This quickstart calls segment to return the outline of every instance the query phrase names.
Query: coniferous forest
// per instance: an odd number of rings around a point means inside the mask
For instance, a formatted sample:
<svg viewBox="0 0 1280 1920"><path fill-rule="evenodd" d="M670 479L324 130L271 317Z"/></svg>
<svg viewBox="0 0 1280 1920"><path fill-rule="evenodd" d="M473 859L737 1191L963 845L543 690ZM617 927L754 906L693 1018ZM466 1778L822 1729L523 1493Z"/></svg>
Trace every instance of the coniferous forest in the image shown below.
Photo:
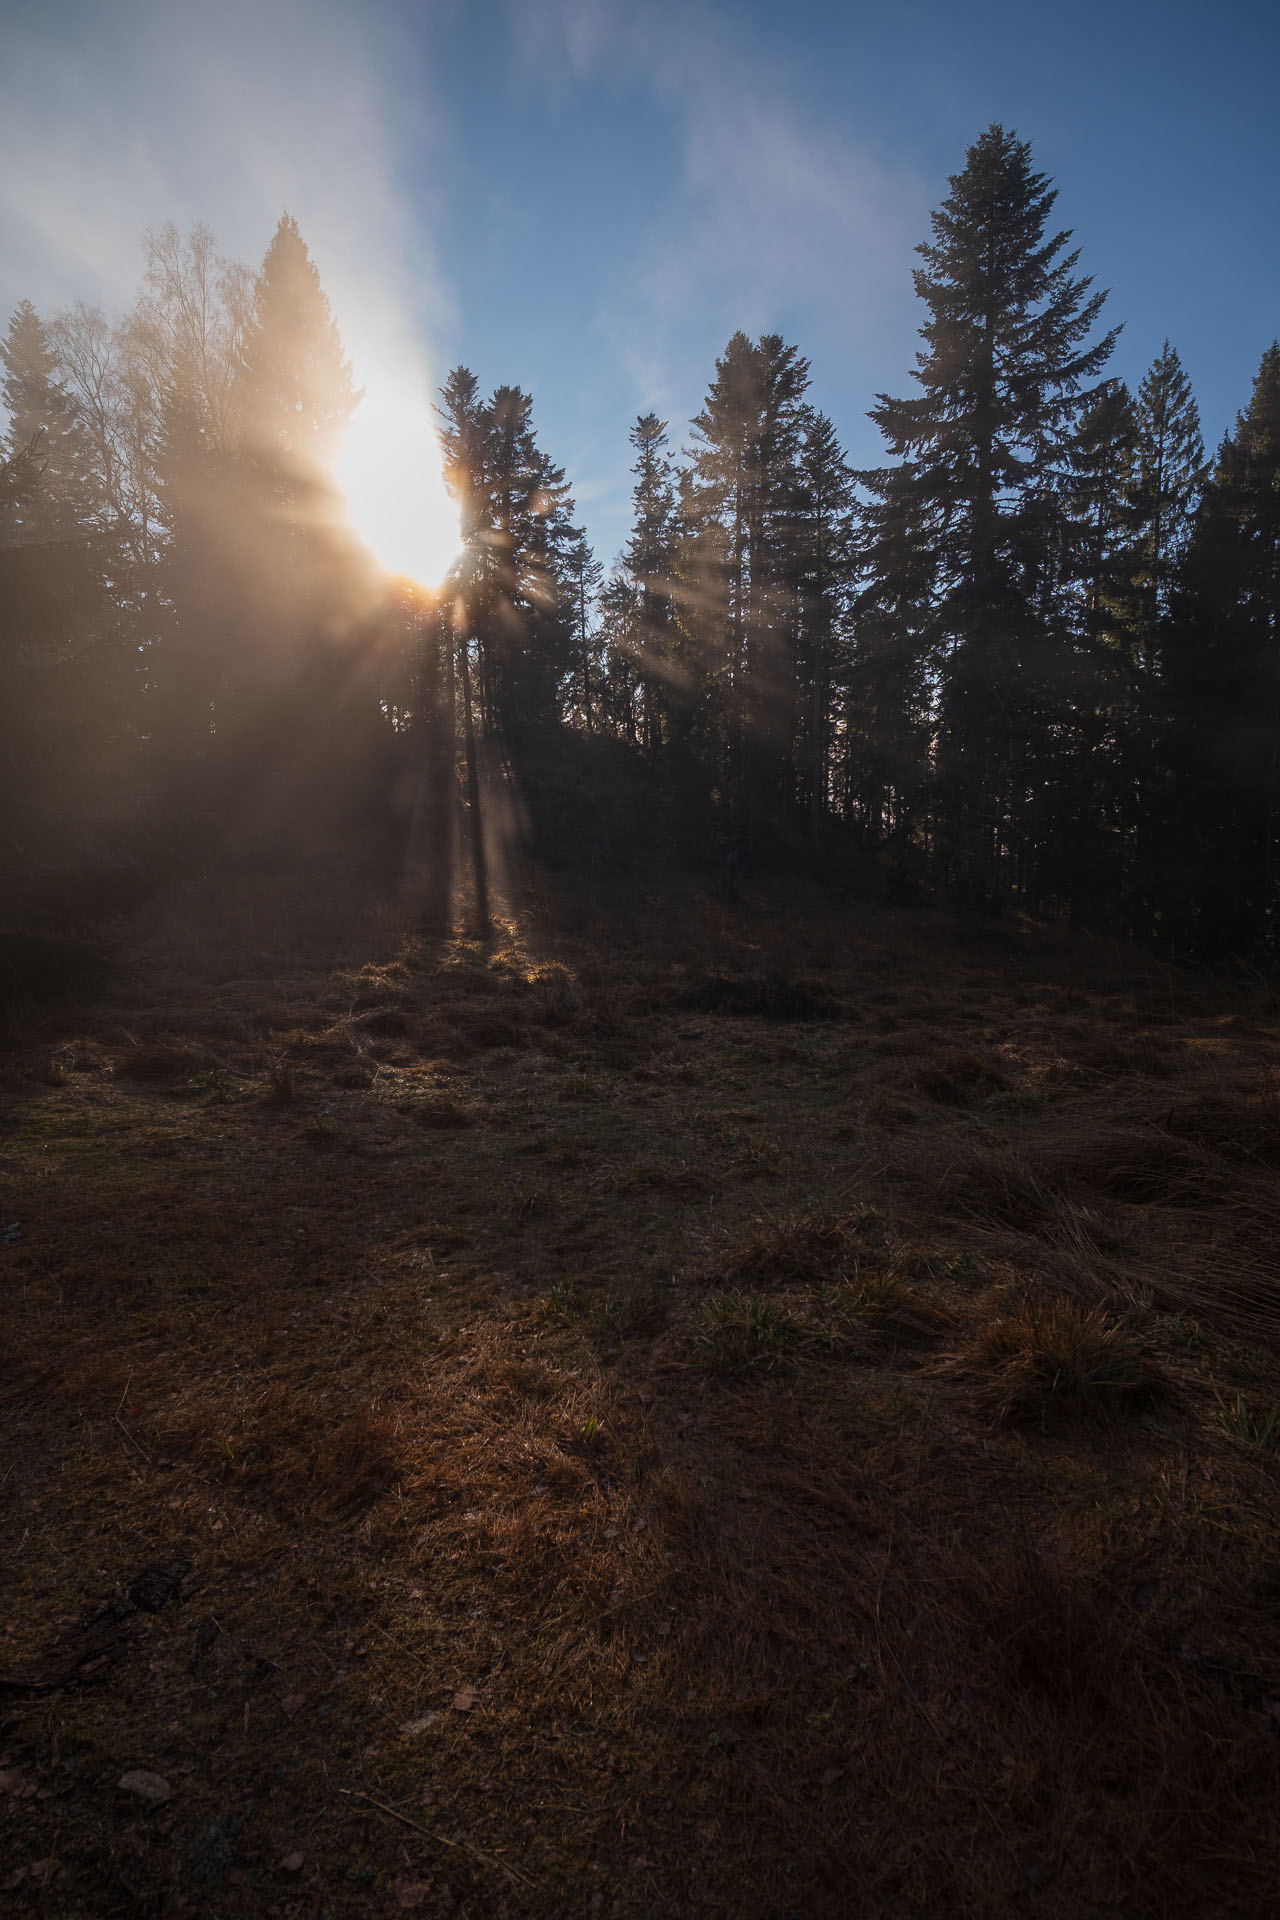
<svg viewBox="0 0 1280 1920"><path fill-rule="evenodd" d="M5 859L10 868L186 860L266 819L284 836L378 818L416 834L425 904L443 915L463 848L483 848L485 795L492 781L561 759L597 860L631 851L736 877L797 860L880 887L887 898L1062 920L1203 960L1255 960L1275 952L1280 804L1280 349L1264 343L1254 389L1212 458L1175 347L1167 341L1134 394L1106 370L1119 329L1089 278L1085 250L1054 225L1055 190L1018 136L994 125L975 142L935 214L915 275L922 339L905 393L874 397L885 465L854 472L832 422L811 405L804 353L775 334L729 339L685 440L652 413L635 422L633 532L608 573L576 523L570 479L538 442L531 395L453 370L439 394L440 443L461 526L461 555L439 593L397 591L345 528L332 463L359 396L305 239L286 214L256 274L222 259L209 232L149 234L138 305L118 324L84 304L48 318L20 305L4 339L3 610ZM626 824L607 803L619 780L634 797Z"/></svg>
<svg viewBox="0 0 1280 1920"><path fill-rule="evenodd" d="M422 413L421 464L457 509L457 549L443 581L395 577L360 536L342 469L388 369L358 358L307 237L285 212L258 267L233 263L204 226L150 232L131 310L16 307L0 347L6 427L0 449L0 1907L67 1920L1125 1920L1258 1920L1275 1912L1280 1865L1280 345L1258 341L1257 378L1216 451L1172 339L1131 391L1113 373L1119 323L1026 140L994 124L969 147L920 240L902 378L866 399L881 464L853 464L800 341L734 332L687 423L644 410L616 454L632 503L620 554L592 551L599 478L567 471L529 392L454 366ZM463 26L489 102L488 21L521 9L410 9Z"/></svg>

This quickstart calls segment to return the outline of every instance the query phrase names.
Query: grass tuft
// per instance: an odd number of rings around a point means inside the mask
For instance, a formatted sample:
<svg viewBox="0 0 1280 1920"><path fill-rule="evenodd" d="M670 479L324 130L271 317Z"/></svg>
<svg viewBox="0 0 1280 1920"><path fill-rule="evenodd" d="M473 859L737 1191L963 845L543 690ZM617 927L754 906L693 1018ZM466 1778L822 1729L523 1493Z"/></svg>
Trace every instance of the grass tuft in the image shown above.
<svg viewBox="0 0 1280 1920"><path fill-rule="evenodd" d="M813 1350L818 1343L815 1332L772 1301L757 1295L727 1294L712 1297L705 1304L693 1331L692 1346L697 1364L727 1376L780 1372L792 1365L804 1352Z"/></svg>
<svg viewBox="0 0 1280 1920"><path fill-rule="evenodd" d="M1017 1422L1037 1421L1043 1426L1056 1417L1086 1417L1143 1410L1164 1397L1168 1390L1165 1376L1122 1326L1098 1306L1087 1310L1073 1300L1053 1294L1026 1294L1016 1303L998 1312L978 1329L959 1358L961 1368L982 1378L986 1397L1001 1418Z"/></svg>
<svg viewBox="0 0 1280 1920"><path fill-rule="evenodd" d="M1221 1410L1221 1428L1230 1438L1273 1459L1280 1460L1280 1401L1270 1399L1266 1401L1238 1393L1232 1400L1224 1404Z"/></svg>

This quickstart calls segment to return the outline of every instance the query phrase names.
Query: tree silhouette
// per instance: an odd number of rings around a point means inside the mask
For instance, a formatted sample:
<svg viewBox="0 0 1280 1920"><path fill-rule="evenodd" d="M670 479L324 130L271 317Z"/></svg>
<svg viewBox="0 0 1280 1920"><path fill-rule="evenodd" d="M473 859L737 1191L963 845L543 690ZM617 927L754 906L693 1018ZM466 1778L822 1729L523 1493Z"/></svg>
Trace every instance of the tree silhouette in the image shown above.
<svg viewBox="0 0 1280 1920"><path fill-rule="evenodd" d="M970 148L948 198L932 217L933 240L917 248L924 262L913 278L928 311L914 375L924 392L901 401L881 394L871 414L908 473L884 484L912 517L916 542L930 546L938 563L925 649L940 676L934 831L940 863L953 885L984 896L1012 885L1035 890L1034 847L1055 777L1038 750L1061 737L1062 712L1071 703L1062 521L1062 483L1078 422L1095 395L1089 386L1111 352L1118 329L1090 340L1105 297L1075 272L1079 251L1065 251L1070 234L1046 231L1057 192L1031 165L1029 144L995 124Z"/></svg>

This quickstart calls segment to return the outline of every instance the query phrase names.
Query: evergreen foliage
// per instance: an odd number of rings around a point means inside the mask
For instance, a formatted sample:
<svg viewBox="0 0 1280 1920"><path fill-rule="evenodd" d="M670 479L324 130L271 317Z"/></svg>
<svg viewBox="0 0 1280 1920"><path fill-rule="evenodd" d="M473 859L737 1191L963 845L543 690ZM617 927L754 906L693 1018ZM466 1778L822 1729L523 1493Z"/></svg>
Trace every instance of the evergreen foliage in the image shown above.
<svg viewBox="0 0 1280 1920"><path fill-rule="evenodd" d="M1199 508L1165 642L1165 666L1171 712L1171 843L1164 925L1171 939L1212 956L1276 951L1280 908L1280 345L1273 343L1263 356L1249 405L1224 439Z"/></svg>
<svg viewBox="0 0 1280 1920"><path fill-rule="evenodd" d="M936 213L914 282L924 310L912 397L877 396L885 465L854 474L830 419L811 404L809 362L778 333L730 337L681 452L653 410L634 422L631 532L607 577L577 520L567 474L539 444L530 394L455 367L440 392L440 451L461 524L461 554L439 596L393 590L344 527L334 461L360 399L319 274L293 218L283 215L256 275L222 257L207 229L148 234L139 300L119 322L83 302L45 321L23 301L0 344L6 426L0 446L0 781L10 862L109 838L124 815L235 838L263 829L318 834L355 817L405 822L425 920L447 921L456 850L469 841L477 930L488 927L487 792L526 769L566 768L557 806L597 807L588 781L609 779L646 813L632 837L656 855L693 858L732 891L753 862L802 859L881 880L888 897L1057 915L1214 958L1276 956L1280 886L1280 347L1264 354L1251 400L1207 471L1194 394L1167 340L1134 395L1105 372L1115 337L1025 140L994 125L976 140Z"/></svg>
<svg viewBox="0 0 1280 1920"><path fill-rule="evenodd" d="M1091 341L1105 296L1076 274L1079 250L1067 252L1068 232L1047 232L1056 192L1032 166L1028 144L995 124L973 145L945 203L932 217L933 240L917 249L925 264L913 277L927 313L914 375L924 392L901 401L882 394L871 414L904 467L884 477L882 499L904 517L913 544L928 547L936 568L919 645L939 684L933 812L934 859L952 887L975 898L999 898L1015 890L1035 902L1044 890L1039 850L1045 838L1065 839L1062 751L1071 726L1076 669L1071 629L1078 575L1063 514L1077 430L1097 391L1090 386L1111 352L1117 329Z"/></svg>

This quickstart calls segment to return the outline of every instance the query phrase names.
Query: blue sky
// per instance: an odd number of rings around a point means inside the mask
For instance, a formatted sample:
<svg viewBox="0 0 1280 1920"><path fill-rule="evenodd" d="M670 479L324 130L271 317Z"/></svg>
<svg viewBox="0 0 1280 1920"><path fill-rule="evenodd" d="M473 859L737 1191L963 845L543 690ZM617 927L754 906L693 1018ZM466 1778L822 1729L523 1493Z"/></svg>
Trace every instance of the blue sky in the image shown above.
<svg viewBox="0 0 1280 1920"><path fill-rule="evenodd" d="M919 315L910 285L914 252L968 145L992 119L1017 129L1061 191L1057 211L1125 330L1112 367L1135 385L1168 334L1190 372L1212 445L1245 402L1261 354L1280 327L1280 7L1248 1L1118 0L1065 7L928 0L667 5L666 0L385 0L223 0L217 8L184 0L10 0L0 96L0 306L28 295L45 311L80 295L122 308L138 279L142 228L203 218L231 254L256 261L284 204L297 215L361 368L380 358L413 386L417 414L448 365L463 359L486 385L515 381L532 391L541 442L568 470L596 546L608 562L626 536L630 422L650 406L669 418L678 445L733 328L780 331L812 359L814 399L830 413L855 462L876 461L879 441L864 415L877 388L907 392Z"/></svg>

